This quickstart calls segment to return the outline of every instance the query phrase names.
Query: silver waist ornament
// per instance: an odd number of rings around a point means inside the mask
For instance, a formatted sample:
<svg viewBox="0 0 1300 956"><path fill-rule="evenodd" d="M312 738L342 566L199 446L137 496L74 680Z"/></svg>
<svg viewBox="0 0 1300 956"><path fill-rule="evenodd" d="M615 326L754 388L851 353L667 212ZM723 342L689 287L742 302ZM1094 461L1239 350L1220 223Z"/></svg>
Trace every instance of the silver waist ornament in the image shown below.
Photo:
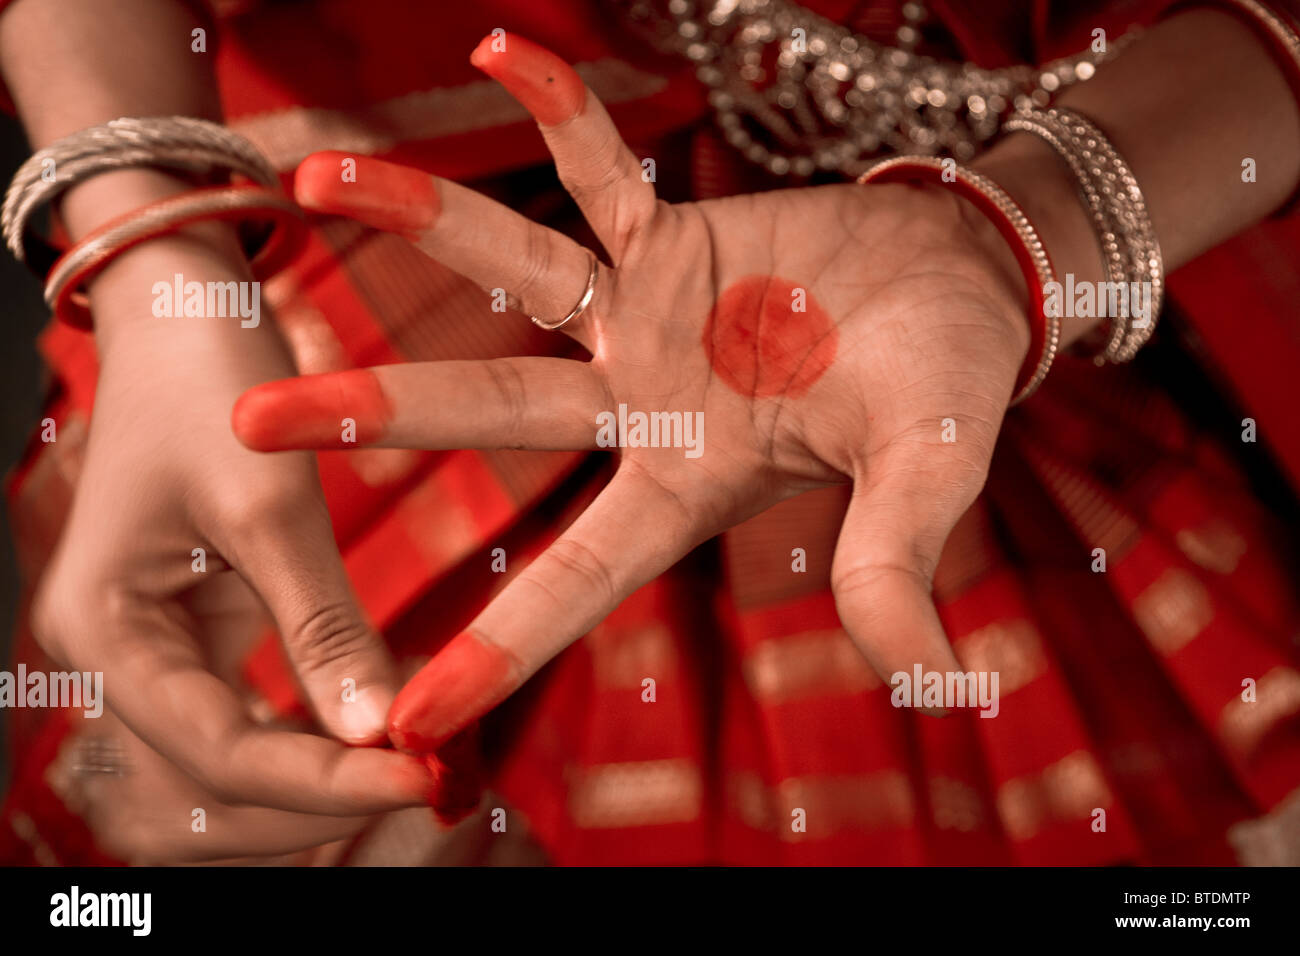
<svg viewBox="0 0 1300 956"><path fill-rule="evenodd" d="M1037 67L1027 65L989 70L917 54L915 48L928 13L920 2L903 2L896 46L881 45L786 0L635 0L628 5L631 18L653 26L660 44L695 61L699 78L710 87L710 101L726 139L753 162L778 175L836 171L855 178L880 159L893 155L948 155L965 162L996 134L1004 117L1016 109L1047 105L1058 90L1091 77L1099 63L1114 56L1133 34L1107 45Z"/></svg>

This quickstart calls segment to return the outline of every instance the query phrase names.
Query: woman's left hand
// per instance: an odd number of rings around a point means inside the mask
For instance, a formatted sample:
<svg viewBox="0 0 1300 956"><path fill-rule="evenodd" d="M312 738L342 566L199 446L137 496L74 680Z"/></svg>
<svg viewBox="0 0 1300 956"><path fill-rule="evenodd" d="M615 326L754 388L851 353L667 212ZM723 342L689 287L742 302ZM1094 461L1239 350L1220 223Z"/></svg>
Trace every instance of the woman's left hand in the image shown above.
<svg viewBox="0 0 1300 956"><path fill-rule="evenodd" d="M879 673L959 670L931 600L931 579L946 536L983 487L996 437L1029 341L1025 288L1009 249L984 216L941 187L840 185L786 190L683 205L664 204L596 98L562 60L512 35L500 53L485 39L472 61L504 84L537 118L563 180L613 263L599 266L591 302L563 330L591 351L590 363L541 357L400 365L271 383L246 392L233 412L236 434L253 448L343 447L343 419L355 420L357 444L415 448L588 449L608 442L621 415L668 413L677 447L623 447L617 473L591 506L402 691L389 714L393 741L405 750L430 751L507 696L541 666L697 544L791 496L822 486L852 481L853 492L830 571L838 612L850 636ZM591 259L582 246L456 184L363 157L352 182L342 182L343 153L306 159L295 182L299 203L405 234L424 251L489 290L504 290L518 309L554 322L568 314L584 293Z"/></svg>

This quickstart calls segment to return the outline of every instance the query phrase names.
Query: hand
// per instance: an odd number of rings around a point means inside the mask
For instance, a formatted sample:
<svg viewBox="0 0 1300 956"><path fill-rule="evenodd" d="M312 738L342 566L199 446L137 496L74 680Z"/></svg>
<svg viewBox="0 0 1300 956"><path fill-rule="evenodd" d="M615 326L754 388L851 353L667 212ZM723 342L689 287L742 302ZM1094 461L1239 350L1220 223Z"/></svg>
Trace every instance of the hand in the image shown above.
<svg viewBox="0 0 1300 956"><path fill-rule="evenodd" d="M88 775L75 795L63 797L93 831L96 846L125 864L159 866L218 861L262 861L353 837L374 821L368 816L328 816L293 812L257 806L226 805L121 725L111 711L106 711L93 730L119 747L125 772L120 775L97 773Z"/></svg>
<svg viewBox="0 0 1300 956"><path fill-rule="evenodd" d="M93 831L97 847L130 865L166 865L212 861L265 861L294 854L358 835L377 818L364 815L332 816L225 803L131 732L109 708L96 719L71 711L72 730L63 747L83 747L92 737L115 749L119 773L75 773L58 776L60 797ZM186 596L184 604L188 622L214 672L223 679L237 680L238 663L265 631L267 615L254 594L234 575L218 575ZM442 750L429 800L443 824L458 822L477 806L480 785L474 740L458 738ZM302 717L275 722L275 730L308 731L310 721ZM292 858L297 865L311 865L310 855ZM203 826L197 827L195 810L201 810Z"/></svg>
<svg viewBox="0 0 1300 956"><path fill-rule="evenodd" d="M672 412L704 424L699 456L684 447L624 447L616 475L589 508L402 691L389 717L393 741L407 750L429 751L509 694L537 669L700 542L792 495L851 480L853 490L830 574L840 618L859 648L884 679L900 669L959 670L931 600L931 579L945 538L982 488L1000 423L1028 345L1027 294L1009 249L981 214L941 188L843 185L781 191L677 206L660 203L599 102L562 60L513 35L502 53L481 44L472 61L505 84L537 119L564 182L613 263L600 266L591 306L562 329L591 351L591 362L536 358L394 366L274 383L249 391L234 410L234 430L251 448L336 447L341 418L355 418L362 441L389 447L579 449L596 447L601 413ZM358 162L356 183L340 183L340 154L319 154L303 162L295 186L299 203L403 233L429 254L488 289L505 288L522 311L557 321L578 302L588 275L588 254L574 242L458 185L371 160ZM945 419L955 422L956 442L942 441Z"/></svg>
<svg viewBox="0 0 1300 956"><path fill-rule="evenodd" d="M189 236L142 245L113 264L92 289L101 361L94 413L85 460L66 527L38 594L34 616L36 634L51 656L81 671L103 671L107 703L131 730L222 802L332 815L366 814L424 803L437 782L423 761L385 750L352 748L321 736L270 729L254 724L237 692L213 672L224 649L201 646L192 600L199 584L235 579L252 590L272 613L314 711L328 732L351 745L383 741L386 711L399 683L392 661L355 603L338 554L311 454L257 456L242 448L229 432L229 409L238 393L258 382L292 373L291 364L269 320L252 329L218 318L155 319L150 310L153 282L179 272L194 280L247 281L237 250L228 253ZM356 703L342 701L343 680L355 680ZM206 572L194 571L195 548L205 551Z"/></svg>

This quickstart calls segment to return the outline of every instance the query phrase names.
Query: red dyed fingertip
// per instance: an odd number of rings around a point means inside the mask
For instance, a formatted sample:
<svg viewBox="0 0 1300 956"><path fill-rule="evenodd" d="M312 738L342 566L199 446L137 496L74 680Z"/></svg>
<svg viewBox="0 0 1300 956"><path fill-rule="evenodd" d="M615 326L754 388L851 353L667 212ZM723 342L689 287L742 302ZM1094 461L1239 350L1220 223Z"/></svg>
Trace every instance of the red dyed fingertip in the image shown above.
<svg viewBox="0 0 1300 956"><path fill-rule="evenodd" d="M441 792L438 769L428 760L407 755L394 755L404 758L393 768L391 780L398 793L409 795L410 799L432 805Z"/></svg>
<svg viewBox="0 0 1300 956"><path fill-rule="evenodd" d="M393 409L376 376L367 368L281 380L254 387L239 397L232 411L232 428L237 438L249 449L265 452L299 449L352 448L378 441L393 416Z"/></svg>
<svg viewBox="0 0 1300 956"><path fill-rule="evenodd" d="M434 787L429 801L438 819L444 824L452 825L468 817L479 805L483 787L482 762L476 723L452 738L434 754L426 757L426 762L434 778Z"/></svg>
<svg viewBox="0 0 1300 956"><path fill-rule="evenodd" d="M583 81L571 66L552 52L518 35L487 35L469 57L472 64L498 81L524 106L537 122L545 126L556 126L579 115L584 109L586 90Z"/></svg>
<svg viewBox="0 0 1300 956"><path fill-rule="evenodd" d="M399 234L414 241L431 229L440 213L440 201L432 176L419 170L341 151L325 151L312 154L301 162L294 174L294 196L299 205L314 212L351 217L377 229Z"/></svg>
<svg viewBox="0 0 1300 956"><path fill-rule="evenodd" d="M464 631L448 643L399 693L389 713L389 736L396 747L407 752L431 753L448 741L459 731L505 698L518 686L517 669L509 655L494 645L485 643L471 631Z"/></svg>

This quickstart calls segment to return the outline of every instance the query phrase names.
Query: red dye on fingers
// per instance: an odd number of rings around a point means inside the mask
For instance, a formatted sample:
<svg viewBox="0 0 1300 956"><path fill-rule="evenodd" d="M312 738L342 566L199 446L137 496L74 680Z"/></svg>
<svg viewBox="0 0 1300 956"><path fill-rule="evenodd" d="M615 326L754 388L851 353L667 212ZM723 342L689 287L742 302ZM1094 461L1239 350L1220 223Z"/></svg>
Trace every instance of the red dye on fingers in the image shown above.
<svg viewBox="0 0 1300 956"><path fill-rule="evenodd" d="M348 371L280 380L254 387L239 397L232 412L232 428L237 438L247 447L262 452L317 448L353 448L379 440L393 415L393 408L374 373L367 368ZM355 441L345 441L345 418L353 421Z"/></svg>
<svg viewBox="0 0 1300 956"><path fill-rule="evenodd" d="M427 757L426 762L434 777L435 784L429 801L438 819L448 826L460 822L477 808L482 795L482 775L481 754L476 723L452 738L434 754Z"/></svg>
<svg viewBox="0 0 1300 956"><path fill-rule="evenodd" d="M518 685L515 662L503 650L482 640L468 629L456 636L400 691L389 712L389 737L397 748L410 752L429 753L438 749L464 727L509 695Z"/></svg>
<svg viewBox="0 0 1300 956"><path fill-rule="evenodd" d="M804 287L778 277L750 276L735 282L721 294L707 322L702 342L714 370L725 383L740 395L754 398L781 395L799 398L829 369L837 354L838 330L830 318ZM795 311L794 306L801 297L805 311Z"/></svg>
<svg viewBox="0 0 1300 956"><path fill-rule="evenodd" d="M409 794L411 799L422 801L427 804L431 804L440 796L441 790L437 768L433 767L430 762L420 758L402 755L405 759L392 770L392 783L398 792Z"/></svg>
<svg viewBox="0 0 1300 956"><path fill-rule="evenodd" d="M298 166L294 178L294 198L303 208L322 213L349 216L377 229L399 234L414 241L431 229L440 212L440 202L432 176L419 170L363 156L355 156L341 151L324 151L310 155ZM355 162L355 180L350 175L345 179L345 159Z"/></svg>
<svg viewBox="0 0 1300 956"><path fill-rule="evenodd" d="M469 58L472 64L498 81L518 100L539 123L545 126L556 126L581 114L585 104L586 90L582 80L569 64L545 48L516 35L498 36L489 35L481 41ZM505 49L493 50L494 45L502 43Z"/></svg>

